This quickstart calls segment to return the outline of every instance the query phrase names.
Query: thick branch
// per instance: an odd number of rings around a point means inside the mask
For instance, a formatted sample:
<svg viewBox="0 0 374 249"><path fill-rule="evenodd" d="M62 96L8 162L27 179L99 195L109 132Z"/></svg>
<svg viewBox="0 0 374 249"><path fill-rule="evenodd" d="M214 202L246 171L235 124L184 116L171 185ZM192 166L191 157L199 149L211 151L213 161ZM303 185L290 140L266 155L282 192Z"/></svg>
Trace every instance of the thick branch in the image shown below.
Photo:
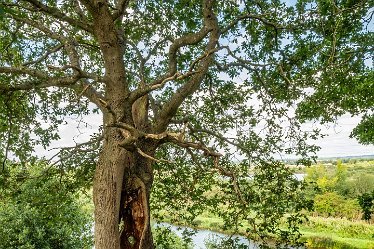
<svg viewBox="0 0 374 249"><path fill-rule="evenodd" d="M93 86L93 83L89 83L86 81L84 82L78 86L74 86L74 89L78 92L80 92L77 97L78 101L82 95L83 96L86 97L89 101L93 103L103 112L107 111L107 107L104 100L105 99L103 95L97 91L96 90Z"/></svg>
<svg viewBox="0 0 374 249"><path fill-rule="evenodd" d="M178 72L173 75L169 77L164 79L163 81L159 83L157 82L150 85L144 86L143 86L132 92L131 93L129 99L130 99L130 103L134 103L137 99L145 95L154 90L163 88L167 82L174 80L182 80L200 72L201 71L193 71L195 66L202 60L219 50L222 48L216 48L209 51L208 51L191 63L189 69L186 73L182 74L178 73Z"/></svg>
<svg viewBox="0 0 374 249"><path fill-rule="evenodd" d="M112 16L113 16L113 20L115 20L121 17L124 13L130 1L128 0L118 0L116 5L116 9L113 13Z"/></svg>
<svg viewBox="0 0 374 249"><path fill-rule="evenodd" d="M153 86L158 85L162 85L162 81L163 82L173 76L176 75L177 71L177 53L179 49L185 46L192 45L196 44L202 41L208 34L211 30L205 24L200 30L199 32L185 35L173 41L169 48L168 57L168 72L163 75L149 84L149 85ZM147 61L148 60L152 53L152 51L157 49L157 44L147 57ZM161 42L163 42L170 39L166 39ZM145 92L143 95L146 94Z"/></svg>
<svg viewBox="0 0 374 249"><path fill-rule="evenodd" d="M158 159L151 156L142 151L140 148L138 148L136 149L139 154L145 158L150 160L153 161L160 163L160 162L169 163L174 163L174 162L163 159Z"/></svg>
<svg viewBox="0 0 374 249"><path fill-rule="evenodd" d="M163 88L167 82L169 82L175 80L182 80L186 78L195 74L200 73L197 71L188 71L187 73L183 74L175 73L173 76L166 78L161 82L159 84L149 85L131 92L130 97L129 96L130 103L134 103L136 100L150 92L154 90Z"/></svg>
<svg viewBox="0 0 374 249"><path fill-rule="evenodd" d="M4 85L0 84L0 90L3 91L8 91L27 90L44 88L53 87L68 87L75 84L82 77L79 75L74 75L75 76L45 78L43 82L40 82L40 80L30 81L26 82L22 84L12 85Z"/></svg>
<svg viewBox="0 0 374 249"><path fill-rule="evenodd" d="M211 53L203 59L198 68L199 73L195 74L189 81L179 88L167 103L163 107L159 115L158 122L155 124L154 129L156 132L160 132L164 131L167 127L170 121L177 111L180 105L182 104L186 97L192 94L199 88L200 84L205 76L212 61L214 53ZM214 0L206 0L203 4L203 8L204 24L207 30L211 30L205 54L215 49L217 45L219 37L219 33L218 22L213 10Z"/></svg>
<svg viewBox="0 0 374 249"><path fill-rule="evenodd" d="M81 0L89 10L93 17L93 24L94 34L100 46L104 63L107 89L108 93L108 96L121 95L121 98L126 98L129 92L128 84L126 74L126 70L123 58L124 46L122 38L120 34L121 33L117 27L113 19L112 14L109 8L108 1L95 1ZM119 103L114 104L119 106ZM131 115L127 114L125 115L129 116Z"/></svg>
<svg viewBox="0 0 374 249"><path fill-rule="evenodd" d="M48 74L44 73L39 70L32 69L24 67L0 67L0 73L16 75L28 75L33 77L37 77L43 79L49 78Z"/></svg>

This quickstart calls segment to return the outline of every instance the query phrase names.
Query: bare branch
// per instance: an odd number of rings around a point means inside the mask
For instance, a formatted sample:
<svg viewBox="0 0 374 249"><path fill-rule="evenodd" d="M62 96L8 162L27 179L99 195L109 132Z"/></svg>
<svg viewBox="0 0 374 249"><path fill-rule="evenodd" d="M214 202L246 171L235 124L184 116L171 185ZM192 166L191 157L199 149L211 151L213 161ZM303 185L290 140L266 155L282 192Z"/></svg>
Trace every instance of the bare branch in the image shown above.
<svg viewBox="0 0 374 249"><path fill-rule="evenodd" d="M51 31L51 30L39 22L34 21L29 19L20 17L21 16L13 15L12 13L12 18L17 21L25 23L33 27L42 32L47 36L53 39L58 40L63 43L67 42L66 41L66 39L63 35L62 37L61 35Z"/></svg>
<svg viewBox="0 0 374 249"><path fill-rule="evenodd" d="M222 65L216 61L214 63L218 70L223 71L221 72L227 71L233 68L234 67L244 68L250 71L254 69L250 67L251 66L241 63L237 62L233 62Z"/></svg>
<svg viewBox="0 0 374 249"><path fill-rule="evenodd" d="M221 34L224 34L230 30L232 30L232 28L238 24L241 20L245 20L245 19L249 18L248 14L244 14L246 15L242 15L235 19L231 22L225 27L220 30Z"/></svg>
<svg viewBox="0 0 374 249"><path fill-rule="evenodd" d="M124 40L124 43L131 46L135 52L137 56L139 61L141 62L145 60L142 55L140 51L136 45L136 43L135 45L132 41L128 40Z"/></svg>
<svg viewBox="0 0 374 249"><path fill-rule="evenodd" d="M178 136L172 135L169 134L171 133L166 133L165 141L174 143L175 144L183 148L192 148L198 150L203 151L204 155L207 156L217 157L218 158L222 156L223 155L219 153L214 151L213 149L206 146L202 143L196 143L188 141L184 141L181 137L179 133Z"/></svg>
<svg viewBox="0 0 374 249"><path fill-rule="evenodd" d="M156 53L158 48L165 42L168 41L172 41L172 39L168 37L166 38L165 38L157 42L154 47L150 50L148 54L145 58L146 63L150 58L150 57Z"/></svg>
<svg viewBox="0 0 374 249"><path fill-rule="evenodd" d="M158 104L151 94L148 95L148 96L150 104L151 109L153 113L154 118L156 118L158 115L160 109Z"/></svg>
<svg viewBox="0 0 374 249"><path fill-rule="evenodd" d="M218 47L213 49L212 49L208 51L207 51L200 56L194 61L191 64L189 68L189 70L191 73L196 65L197 64L204 59L214 53L224 48L225 47Z"/></svg>
<svg viewBox="0 0 374 249"><path fill-rule="evenodd" d="M227 143L232 145L238 148L247 153L250 153L250 150L249 150L240 144L233 141L228 138L224 137L223 135L216 132L211 131L206 129L197 129L193 128L190 124L188 126L189 130L193 133L203 133L208 134L217 138L222 141L227 142Z"/></svg>
<svg viewBox="0 0 374 249"><path fill-rule="evenodd" d="M217 161L214 165L215 168L219 171L221 175L231 178L231 182L233 183L234 190L239 199L241 203L245 206L247 205L247 203L244 198L239 186L237 177L235 173L220 166L219 165Z"/></svg>
<svg viewBox="0 0 374 249"><path fill-rule="evenodd" d="M104 82L106 81L97 75L93 75L89 73L83 72L80 65L80 58L75 45L74 41L66 40L64 47L68 55L70 61L73 66L75 71L84 76L83 82L80 86L76 86L75 89L76 91L80 92L77 98L80 98L80 95L82 95L89 99L93 103L103 111L103 112L108 109L107 106L109 105L103 103L104 98L101 94L97 92L93 86L95 82ZM90 79L94 80L94 82L90 82L86 79Z"/></svg>
<svg viewBox="0 0 374 249"><path fill-rule="evenodd" d="M58 149L60 150L48 160L50 167L56 165L60 162L65 160L71 157L73 153L83 152L85 153L93 151L99 148L102 140L103 140L104 136L102 135L97 136L97 137L86 142L81 143L77 143L75 146L67 147L53 148L49 150L53 150ZM61 154L66 151L70 151L66 156L60 157L58 161L53 162L53 159L61 155ZM88 149L84 149L82 148L90 146L93 145L93 147ZM48 171L49 167L47 170Z"/></svg>
<svg viewBox="0 0 374 249"><path fill-rule="evenodd" d="M288 85L291 85L292 84L290 79L288 78L283 69L282 65L279 65L278 68L279 68L279 72L282 78L286 81Z"/></svg>

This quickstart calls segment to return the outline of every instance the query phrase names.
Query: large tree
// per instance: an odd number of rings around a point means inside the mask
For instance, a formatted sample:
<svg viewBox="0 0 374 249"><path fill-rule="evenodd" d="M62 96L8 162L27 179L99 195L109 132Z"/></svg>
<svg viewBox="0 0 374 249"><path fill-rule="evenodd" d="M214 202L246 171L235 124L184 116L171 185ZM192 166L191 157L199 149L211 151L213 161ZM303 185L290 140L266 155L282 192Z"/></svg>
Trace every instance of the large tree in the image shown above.
<svg viewBox="0 0 374 249"><path fill-rule="evenodd" d="M334 62L338 34L332 28L341 22L333 22L340 13L353 13L348 21L360 28L365 22L364 18L370 9L369 2L349 3L343 2L325 6L323 2L302 1L293 7L279 1L165 1L89 0L51 1L27 0L19 1L3 0L0 4L0 64L1 138L2 158L12 157L24 161L29 160L36 145L49 146L52 141L59 138L58 127L68 121L69 116L80 117L93 112L102 113L102 128L91 139L72 148L63 148L51 163L62 168L73 169L87 179L94 168L93 195L95 207L95 248L153 248L150 226L150 198L153 181L157 177L157 206L185 208L194 216L198 212L193 203L208 204L223 217L226 223L237 228L239 218L249 221L248 233L263 238L265 234L276 234L285 239L291 235L277 226L280 218L287 213L289 227L293 232L300 216L291 214L304 206L295 197L301 185L291 177L289 169L278 163L272 162L276 155L295 154L304 158L316 148L306 145L308 134L301 131L298 121L293 117L292 107L306 94L304 90L322 69ZM222 187L210 200L203 192L211 189L213 185ZM169 201L174 197L185 199L183 203ZM255 171L254 181L248 181L248 177Z"/></svg>

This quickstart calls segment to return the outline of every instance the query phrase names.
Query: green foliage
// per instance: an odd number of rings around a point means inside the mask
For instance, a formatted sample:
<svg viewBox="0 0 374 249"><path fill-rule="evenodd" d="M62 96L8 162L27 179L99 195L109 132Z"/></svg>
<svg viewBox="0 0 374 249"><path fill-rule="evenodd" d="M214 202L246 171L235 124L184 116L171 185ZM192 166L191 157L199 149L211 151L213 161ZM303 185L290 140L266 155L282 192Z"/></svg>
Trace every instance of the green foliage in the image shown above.
<svg viewBox="0 0 374 249"><path fill-rule="evenodd" d="M349 179L346 184L346 186L347 190L345 191L349 197L355 198L360 195L374 191L374 176L371 172L370 174L361 172L363 173L361 173L357 174Z"/></svg>
<svg viewBox="0 0 374 249"><path fill-rule="evenodd" d="M152 201L153 217L159 220L166 219L171 222L187 226L194 223L196 217L206 212L215 217L220 217L220 224L214 228L231 233L244 232L249 239L257 241L270 238L280 244L296 244L300 234L297 227L306 217L298 212L302 210L311 208L311 203L305 197L302 191L303 183L295 179L291 170L281 163L264 163L255 167L254 171L244 165L227 163L225 167L235 172L235 178L229 177L222 177L218 173L212 174L203 169L210 164L195 166L182 164L177 166L159 163L156 170ZM207 225L207 220L202 222Z"/></svg>
<svg viewBox="0 0 374 249"><path fill-rule="evenodd" d="M323 164L319 164L313 167L307 168L306 172L305 181L312 183L316 185L317 192L321 193L335 191L339 191L345 183L347 178L347 167L343 165L339 160L334 168L329 168Z"/></svg>
<svg viewBox="0 0 374 249"><path fill-rule="evenodd" d="M180 220L189 224L200 214L207 209L224 219L223 228L236 231L245 226L250 238L261 240L266 237L275 237L277 241L296 242L300 236L297 227L305 218L301 211L311 207L303 192L304 184L294 179L290 170L275 159L275 155L298 155L301 163L310 164L313 154L318 148L307 143L309 138L316 139L320 131L303 132L299 121L322 116L324 121L330 121L347 110L354 114L364 113L373 106L373 67L365 64L372 51L374 37L367 26L371 24L373 1L365 1L359 4L354 1L324 1L300 0L293 6L289 6L283 1L208 1L205 7L200 1L119 1L128 5L120 14L121 6L113 6L114 1L99 1L100 11L94 11L95 6L71 1L39 1L40 6L33 1L2 0L0 4L0 156L5 161L10 154L23 163L30 161L37 144L45 149L60 137L59 128L73 117L81 125L82 118L100 110L105 114L104 136L96 135L91 138L91 142L77 147L61 149L58 164L64 173L75 174L75 182L66 185L66 191L91 182L96 159L103 138L116 138L106 148L118 148L122 155L142 150L176 163L157 163L144 171L155 172L152 200L153 216L163 218L157 211L166 210L176 222ZM146 90L148 85L153 91L145 93L152 109L147 114L147 128L139 132L132 121L135 91ZM338 167L337 173L313 177L321 193L335 191L345 180L344 168ZM365 122L356 130L363 142L371 140L370 122ZM183 135L167 144L168 136L150 141L155 135L176 134L182 131ZM97 27L108 28L107 40L98 35ZM205 157L213 151L223 154L218 161ZM109 21L94 19L101 13L117 18ZM297 108L297 119L289 112L296 104ZM287 219L287 229L281 228L281 219ZM129 143L130 150L125 152L124 142ZM108 124L119 121L126 125ZM210 11L206 9L210 2L213 6ZM109 176L111 167L104 167ZM204 20L201 15L211 12ZM44 182L49 182L49 178L42 177Z"/></svg>
<svg viewBox="0 0 374 249"><path fill-rule="evenodd" d="M357 239L368 240L374 243L372 235L374 234L374 226L364 221L352 221L345 218L330 218L314 217L310 217L309 220L302 225L302 229L307 233L305 234L311 233L309 234L317 233L321 236L325 235L331 237L335 236L344 239Z"/></svg>
<svg viewBox="0 0 374 249"><path fill-rule="evenodd" d="M360 209L357 201L348 199L348 200L334 192L328 192L316 195L314 199L314 209L316 213L320 216L325 217L345 217L349 219L357 218L360 213Z"/></svg>
<svg viewBox="0 0 374 249"><path fill-rule="evenodd" d="M363 219L367 220L371 219L371 216L374 211L374 191L371 193L365 193L359 196L358 199L359 204L363 211L364 212Z"/></svg>
<svg viewBox="0 0 374 249"><path fill-rule="evenodd" d="M53 168L47 169L47 165L42 163L31 165L22 165L16 164L9 167L9 171L3 172L0 177L1 190L0 195L0 249L59 249L84 248L88 249L92 247L92 215L82 208L88 203L82 199L78 199L78 195L83 195L75 191L72 193L67 184L57 175Z"/></svg>
<svg viewBox="0 0 374 249"><path fill-rule="evenodd" d="M228 237L230 238L224 238L217 236L211 236L206 239L205 238L204 244L206 247L206 249L233 249L231 248L240 249L247 249L249 248L248 245L241 243L239 238L235 237L234 238Z"/></svg>
<svg viewBox="0 0 374 249"><path fill-rule="evenodd" d="M188 232L182 234L186 236L183 236L182 238L178 236L175 232L171 231L169 227L165 226L153 226L152 228L152 232L154 239L155 249L193 249L193 245L191 241L188 237Z"/></svg>
<svg viewBox="0 0 374 249"><path fill-rule="evenodd" d="M318 165L307 169L307 173L305 180L312 183L307 192L309 197L314 200L314 214L324 217L344 217L350 219L358 219L361 214L360 206L357 197L361 196L369 190L370 191L374 190L374 175L366 173L366 170L355 173L354 169L360 165L349 166L354 170L348 170L347 164L343 164L341 160L338 160L334 166ZM314 189L310 188L314 185Z"/></svg>
<svg viewBox="0 0 374 249"><path fill-rule="evenodd" d="M361 122L354 128L352 132L351 137L355 137L363 144L373 144L374 142L374 128L373 130L374 124L374 115L364 115Z"/></svg>
<svg viewBox="0 0 374 249"><path fill-rule="evenodd" d="M298 107L298 116L303 120L320 118L322 122L330 122L334 121L336 117L348 112L354 115L362 114L361 122L352 130L351 137L356 137L361 144L374 144L373 128L373 124L374 117L371 111L374 105L373 99L374 79L373 65L370 61L372 55L366 58L366 53L373 42L374 37L372 28L360 27L364 29L361 32L353 33L349 38L346 33L334 38L341 41L338 46L345 47L338 52L335 52L340 49L332 44L331 48L335 50L330 55L335 57L326 63L326 68L320 71L321 75L318 78L319 83L311 81L310 87L314 90L312 94L308 94L304 100ZM357 46L362 47L362 50L354 52L348 47L349 41L355 42ZM359 20L355 18L353 13L352 20L356 28L360 28ZM331 33L340 32L339 28L335 26L335 31ZM365 8L372 8L372 3L369 3ZM339 63L344 60L348 63ZM366 27L372 26L371 22ZM339 64L340 67L333 66ZM345 21L339 21L340 24ZM360 13L359 10L356 14Z"/></svg>

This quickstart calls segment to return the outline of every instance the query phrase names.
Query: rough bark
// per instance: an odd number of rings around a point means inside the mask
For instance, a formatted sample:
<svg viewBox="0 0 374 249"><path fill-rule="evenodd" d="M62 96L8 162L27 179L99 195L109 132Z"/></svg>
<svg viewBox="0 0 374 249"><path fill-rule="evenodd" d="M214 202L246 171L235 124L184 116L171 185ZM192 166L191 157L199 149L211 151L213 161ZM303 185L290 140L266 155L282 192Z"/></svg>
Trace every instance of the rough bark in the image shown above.
<svg viewBox="0 0 374 249"><path fill-rule="evenodd" d="M151 162L135 152L128 151L118 146L118 142L122 136L117 129L113 129L113 131L109 131L96 169L94 183L95 224L95 248L100 249L153 249L153 244L150 227L150 217L149 200L153 177ZM151 150L146 152L153 154Z"/></svg>
<svg viewBox="0 0 374 249"><path fill-rule="evenodd" d="M150 227L150 213L149 204L150 192L153 180L153 175L151 161L130 148L126 149L120 146L127 139L132 135L123 129L107 126L106 125L104 133L104 142L95 173L94 186L95 222L95 249L153 249L153 242ZM134 103L132 107L132 115L129 119L126 113L124 100L118 90L116 95L111 95L108 103L116 117L123 117L120 121L133 123L139 130L146 131L147 127L148 100L146 95ZM144 141L138 140L136 146L148 155L153 156L157 145L150 141ZM113 113L108 113L104 115L104 124L109 124L114 121Z"/></svg>
<svg viewBox="0 0 374 249"><path fill-rule="evenodd" d="M107 109L104 113L104 144L95 173L94 186L95 221L95 249L154 249L150 227L150 219L149 200L153 177L151 160L154 156L158 141L148 141L146 136L140 137L134 133L147 133L151 132L160 133L165 132L171 119L175 114L178 108L186 97L196 91L203 79L213 58L210 51L216 47L219 34L217 21L213 11L214 0L206 0L203 4L204 26L200 32L177 39L170 47L169 56L169 70L162 82L176 73L176 54L178 49L189 44L196 44L210 33L206 53L203 57L196 73L183 85L176 92L162 109L156 123L153 127L149 127L147 86L141 84L138 90L141 94L130 94L123 57L123 42L114 24L113 18L106 1L83 1L93 16L93 32L99 44L103 57L105 72L105 105ZM131 128L121 129L110 124L121 123ZM125 145L123 141L131 141ZM151 89L156 85L151 84ZM131 131L135 129L140 132Z"/></svg>
<svg viewBox="0 0 374 249"><path fill-rule="evenodd" d="M106 136L101 154L96 168L93 186L93 196L95 208L95 248L100 249L119 249L119 230L118 226L120 202L123 177L125 166L126 152L115 144L119 143L116 140L116 136L113 131L107 133L113 133Z"/></svg>

